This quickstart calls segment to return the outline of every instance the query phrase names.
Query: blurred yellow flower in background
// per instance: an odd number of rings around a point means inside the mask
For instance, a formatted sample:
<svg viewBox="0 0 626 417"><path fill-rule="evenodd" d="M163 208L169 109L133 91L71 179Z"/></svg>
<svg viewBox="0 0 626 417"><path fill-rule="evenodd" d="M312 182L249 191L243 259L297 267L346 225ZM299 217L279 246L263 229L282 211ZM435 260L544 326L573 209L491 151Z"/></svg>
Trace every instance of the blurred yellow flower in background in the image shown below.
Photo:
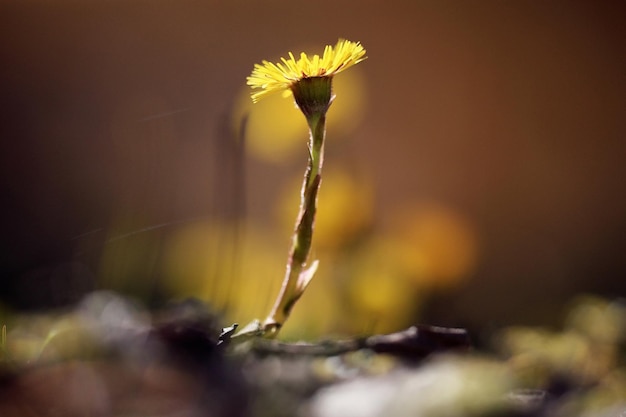
<svg viewBox="0 0 626 417"><path fill-rule="evenodd" d="M289 59L281 58L282 63L272 63L265 60L260 64L256 64L252 73L247 79L247 84L253 88L261 90L252 94L252 100L256 103L259 99L276 92L281 92L288 96L291 92L292 86L304 78L325 77L331 77L366 59L365 50L360 43L340 39L334 47L327 45L322 56L315 54L310 58L306 53L302 53L297 61L293 54L289 51Z"/></svg>
<svg viewBox="0 0 626 417"><path fill-rule="evenodd" d="M345 295L350 311L347 313L350 321L347 323L352 330L368 333L383 333L396 331L404 327L414 324L424 300L425 294L422 289L417 287L400 262L397 244L392 237L381 237L373 236L356 251L350 261L350 276L346 279Z"/></svg>
<svg viewBox="0 0 626 417"><path fill-rule="evenodd" d="M314 246L326 249L338 249L350 243L371 224L373 213L373 194L372 185L362 178L358 178L345 170L333 168L326 171L324 185L320 191L315 227L316 240ZM295 181L286 187L280 200L277 209L280 224L284 225L284 230L289 230L293 228L292 218L298 203L297 196L294 191L298 185Z"/></svg>
<svg viewBox="0 0 626 417"><path fill-rule="evenodd" d="M397 244L398 258L415 280L423 287L445 289L454 287L467 279L477 263L479 248L478 236L472 223L459 212L438 202L411 202L405 204L397 209L391 219L390 232Z"/></svg>
<svg viewBox="0 0 626 417"><path fill-rule="evenodd" d="M208 300L215 309L223 314L225 322L233 322L244 323L257 317L269 308L273 294L278 290L279 282L272 278L281 274L284 267L283 254L285 250L282 240L278 239L271 230L262 229L258 224L247 224L243 227L227 222L204 221L191 224L179 230L167 243L166 256L164 260L165 274L164 284L169 292L177 298L197 297L204 300Z"/></svg>
<svg viewBox="0 0 626 417"><path fill-rule="evenodd" d="M303 154L302 143L308 134L306 121L299 110L292 101L283 99L280 95L270 95L254 105L250 100L249 87L242 88L235 102L231 120L235 133L234 137L241 137L240 128L245 117L245 138L246 152L256 158L275 164L288 164L292 162L294 157ZM367 104L368 87L364 72L357 67L333 79L333 91L337 96L332 105L332 116L327 121L328 131L332 132L332 143L338 142L350 136L363 120Z"/></svg>

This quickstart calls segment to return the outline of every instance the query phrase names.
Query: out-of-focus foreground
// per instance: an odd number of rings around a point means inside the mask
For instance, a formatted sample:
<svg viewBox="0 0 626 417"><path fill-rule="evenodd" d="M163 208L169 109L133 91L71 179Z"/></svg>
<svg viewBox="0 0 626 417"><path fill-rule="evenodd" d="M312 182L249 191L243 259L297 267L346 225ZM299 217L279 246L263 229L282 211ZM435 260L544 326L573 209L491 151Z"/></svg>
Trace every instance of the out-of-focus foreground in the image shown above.
<svg viewBox="0 0 626 417"><path fill-rule="evenodd" d="M487 345L468 350L466 333L458 329L428 328L424 325L399 334L370 336L368 348L333 349L333 341L316 344L283 344L261 339L240 346L223 334L201 304L189 302L177 305L161 315L153 315L135 303L111 293L97 292L84 299L76 309L66 314L23 317L11 323L14 330L3 336L0 346L0 416L124 416L131 415L243 417L358 417L409 416L432 417L454 416L531 417L618 417L626 410L626 375L623 358L626 329L626 306L589 296L572 305L562 328L510 327L498 332ZM225 350L218 341L230 341ZM343 346L358 345L348 340Z"/></svg>

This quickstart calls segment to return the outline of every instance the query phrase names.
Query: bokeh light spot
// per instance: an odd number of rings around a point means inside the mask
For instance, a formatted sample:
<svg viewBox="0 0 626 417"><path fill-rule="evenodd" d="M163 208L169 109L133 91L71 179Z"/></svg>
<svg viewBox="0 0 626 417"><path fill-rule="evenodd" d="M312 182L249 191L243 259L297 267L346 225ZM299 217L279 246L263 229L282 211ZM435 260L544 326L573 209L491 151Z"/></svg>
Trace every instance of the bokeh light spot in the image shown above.
<svg viewBox="0 0 626 417"><path fill-rule="evenodd" d="M436 203L411 203L399 209L396 215L392 217L392 235L397 238L400 243L398 247L403 264L412 271L411 275L421 283L433 287L445 288L457 285L469 276L476 264L478 253L478 239L474 227L462 214L446 206Z"/></svg>
<svg viewBox="0 0 626 417"><path fill-rule="evenodd" d="M369 182L363 178L357 178L345 170L333 168L325 171L318 198L318 205L315 226L314 246L327 249L338 248L352 240L370 224L373 214L373 191ZM287 185L278 203L277 212L279 220L285 231L292 231L299 204L299 184L301 180L298 178L297 184L294 180Z"/></svg>
<svg viewBox="0 0 626 417"><path fill-rule="evenodd" d="M293 155L304 151L308 138L308 131L305 119L300 111L296 106L292 97L285 98L280 94L274 94L266 97L254 105L250 98L250 88L246 86L238 95L233 113L233 127L238 130L243 118L247 116L246 135L246 145L251 155L266 161L274 163L286 161ZM363 118L366 100L366 85L364 76L360 68L354 68L333 78L333 91L336 96L328 113L327 130L333 134L328 140L337 140L350 134Z"/></svg>

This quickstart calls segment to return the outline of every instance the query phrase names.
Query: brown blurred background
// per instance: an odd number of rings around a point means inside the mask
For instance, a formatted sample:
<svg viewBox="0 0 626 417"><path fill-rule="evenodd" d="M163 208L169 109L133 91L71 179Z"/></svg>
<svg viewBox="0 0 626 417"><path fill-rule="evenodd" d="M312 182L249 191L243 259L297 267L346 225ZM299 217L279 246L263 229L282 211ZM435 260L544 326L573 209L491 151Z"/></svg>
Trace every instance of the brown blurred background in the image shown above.
<svg viewBox="0 0 626 417"><path fill-rule="evenodd" d="M333 106L354 101L328 130L327 182L329 213L338 213L339 220L328 220L332 243L322 239L316 253L324 266L293 319L315 332L385 330L418 320L435 324L479 326L560 322L562 306L578 293L591 292L616 297L625 293L626 201L624 194L626 171L626 62L623 2L561 1L319 1L312 3L289 1L28 1L0 1L0 189L3 204L0 219L0 292L4 306L23 309L48 308L75 302L92 289L107 288L141 297L155 306L170 298L194 295L226 307L244 305L242 315L262 316L279 286L288 244L291 212L285 224L279 207L283 194L295 193L304 168L306 131L301 129L295 148L275 159L253 152L253 117L240 98L248 92L244 82L254 63L301 50L320 50L340 37L363 42L370 58L354 69L353 81ZM337 314L360 324L337 326ZM330 312L319 327L312 322ZM275 154L269 139L265 154ZM337 186L331 198L334 170ZM386 326L375 327L382 315Z"/></svg>

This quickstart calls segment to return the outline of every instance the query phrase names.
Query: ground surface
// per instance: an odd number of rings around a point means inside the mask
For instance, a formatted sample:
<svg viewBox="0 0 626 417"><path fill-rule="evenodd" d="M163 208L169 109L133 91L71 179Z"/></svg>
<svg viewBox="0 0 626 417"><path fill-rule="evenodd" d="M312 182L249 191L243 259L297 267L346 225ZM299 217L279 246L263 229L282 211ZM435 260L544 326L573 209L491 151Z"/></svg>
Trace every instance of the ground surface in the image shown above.
<svg viewBox="0 0 626 417"><path fill-rule="evenodd" d="M241 344L221 328L199 302L148 319L135 311L123 299L108 295L107 301L81 308L82 320L76 320L77 312L55 319L56 329L26 362L23 356L29 345L24 333L10 332L4 342L0 394L0 416L159 416L166 417L225 416L258 417L273 416L334 417L421 416L427 417L470 416L552 417L624 417L626 413L626 379L623 367L623 308L611 303L587 304L583 321L574 321L562 331L551 333L534 329L509 329L501 336L501 349L487 352L476 347L465 330L418 326L394 334L310 343L287 343L254 338ZM602 320L585 329L584 321L595 314Z"/></svg>

